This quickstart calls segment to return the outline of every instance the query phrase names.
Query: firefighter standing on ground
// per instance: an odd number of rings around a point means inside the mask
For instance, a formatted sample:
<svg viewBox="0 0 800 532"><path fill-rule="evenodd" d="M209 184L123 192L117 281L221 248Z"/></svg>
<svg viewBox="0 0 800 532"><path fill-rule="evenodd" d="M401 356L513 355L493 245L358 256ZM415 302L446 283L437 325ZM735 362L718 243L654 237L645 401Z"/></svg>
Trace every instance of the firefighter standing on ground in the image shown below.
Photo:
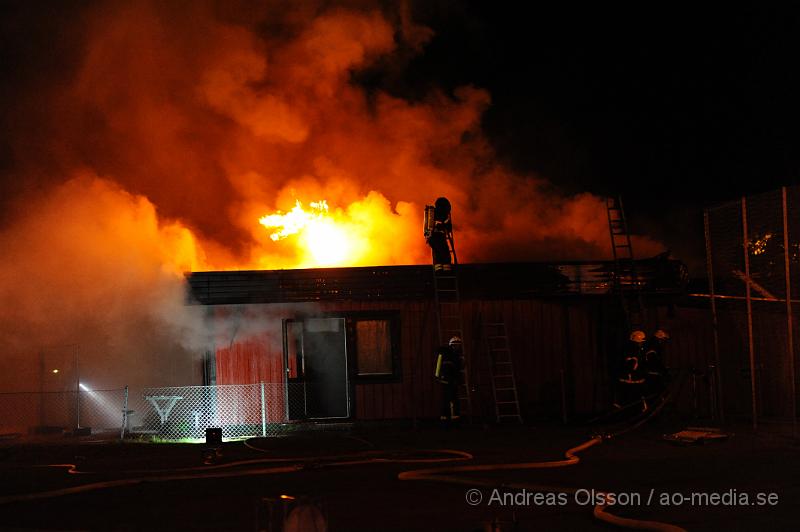
<svg viewBox="0 0 800 532"><path fill-rule="evenodd" d="M644 363L645 353L644 344L647 337L643 331L637 330L630 333L630 346L623 360L621 371L618 380L618 398L614 405L618 408L627 406L641 400L642 406L642 411L646 411L648 407L645 396L645 370Z"/></svg>
<svg viewBox="0 0 800 532"><path fill-rule="evenodd" d="M448 345L440 347L437 351L435 375L436 379L442 386L442 412L439 419L446 422L458 420L460 416L460 408L458 394L458 390L461 365L460 360L461 356L462 342L459 337L455 336L450 339Z"/></svg>
<svg viewBox="0 0 800 532"><path fill-rule="evenodd" d="M645 386L647 395L661 394L668 383L668 375L667 368L665 364L664 352L666 344L670 337L668 333L663 330L659 329L654 334L648 341L645 347L644 363L645 375Z"/></svg>

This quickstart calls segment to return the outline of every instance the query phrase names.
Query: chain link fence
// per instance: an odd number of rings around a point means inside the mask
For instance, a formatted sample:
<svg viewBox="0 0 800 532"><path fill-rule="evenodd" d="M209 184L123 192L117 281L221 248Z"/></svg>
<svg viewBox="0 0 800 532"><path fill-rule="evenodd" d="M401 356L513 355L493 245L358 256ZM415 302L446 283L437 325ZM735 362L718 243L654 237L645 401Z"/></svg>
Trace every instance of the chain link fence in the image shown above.
<svg viewBox="0 0 800 532"><path fill-rule="evenodd" d="M717 384L716 391L719 416L750 417L755 429L760 421L791 421L796 431L797 385L795 344L798 337L797 310L800 268L800 187L790 187L742 199L705 210L705 225L709 287L714 326L714 346L715 356L712 367Z"/></svg>
<svg viewBox="0 0 800 532"><path fill-rule="evenodd" d="M38 392L0 393L0 434L49 434L69 432L82 427L91 427L92 432L119 432L122 422L122 407L125 390L84 390L78 391Z"/></svg>
<svg viewBox="0 0 800 532"><path fill-rule="evenodd" d="M194 439L204 438L206 427L218 427L222 429L223 438L227 439L260 436L274 436L286 432L289 419L286 398L286 385L279 383L257 383L259 384L147 388L129 400L130 418L128 422L129 430L134 433L150 433L167 440Z"/></svg>
<svg viewBox="0 0 800 532"><path fill-rule="evenodd" d="M78 392L40 392L0 393L0 434L35 435L78 433L80 428L92 434L105 433L134 436L148 436L165 441L181 441L204 440L206 428L221 427L224 439L281 435L294 429L294 422L306 419L305 395L298 384L267 383L243 385L195 386L149 388L136 391L125 388L110 390L82 390Z"/></svg>

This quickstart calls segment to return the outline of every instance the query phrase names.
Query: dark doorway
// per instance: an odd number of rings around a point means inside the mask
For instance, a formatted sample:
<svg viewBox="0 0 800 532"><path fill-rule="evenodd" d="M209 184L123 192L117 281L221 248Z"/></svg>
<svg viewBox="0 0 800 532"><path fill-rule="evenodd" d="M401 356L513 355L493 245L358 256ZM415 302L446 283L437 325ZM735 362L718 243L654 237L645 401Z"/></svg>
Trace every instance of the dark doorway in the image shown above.
<svg viewBox="0 0 800 532"><path fill-rule="evenodd" d="M341 318L314 318L301 321L287 321L285 331L286 335L287 405L289 419L349 418L349 389L347 367L345 320Z"/></svg>

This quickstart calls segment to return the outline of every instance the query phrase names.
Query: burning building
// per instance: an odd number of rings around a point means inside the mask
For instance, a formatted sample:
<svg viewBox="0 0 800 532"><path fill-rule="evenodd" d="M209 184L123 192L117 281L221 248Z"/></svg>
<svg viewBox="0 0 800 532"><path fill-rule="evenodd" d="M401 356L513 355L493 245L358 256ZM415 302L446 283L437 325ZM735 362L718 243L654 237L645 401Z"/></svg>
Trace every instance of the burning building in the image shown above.
<svg viewBox="0 0 800 532"><path fill-rule="evenodd" d="M221 384L279 383L273 412L280 419L343 419L356 420L433 418L439 414L439 390L433 377L436 347L440 344L433 270L430 265L257 271L195 272L187 276L193 301L206 306L215 343L206 350L206 384ZM488 419L497 417L488 339L495 335L486 325L502 323L514 371L520 412L527 419L589 413L607 406L610 378L625 327L611 281L614 272L612 262L459 264L458 268L461 296L459 311L463 326L472 415ZM653 320L665 319L667 309L685 289L685 271L682 263L662 257L638 262L641 287Z"/></svg>
<svg viewBox="0 0 800 532"><path fill-rule="evenodd" d="M369 330L383 353L379 370L365 372L352 351L346 369L353 397L369 392L389 402L414 392L430 371L426 358L434 342L425 277L429 253L419 237L423 206L433 193L448 196L458 217L459 253L469 264L609 259L604 199L590 193L564 194L541 176L513 171L499 161L480 124L491 103L489 92L476 86L431 87L411 95L371 80L385 78L422 52L434 34L415 20L407 5L262 2L253 6L194 3L180 6L138 2L78 7L53 18L56 29L23 38L45 40L44 54L58 53L50 76L26 76L6 115L14 125L4 183L0 293L9 304L0 309L0 333L5 341L4 360L24 370L0 383L4 390L38 390L38 354L47 345L78 345L81 378L91 387L199 385L203 366L207 382L253 382L276 379L291 367L282 346L293 329L285 320L308 320L332 312L386 312L384 318L322 322L308 326L354 328L343 340L347 350L366 345L354 337ZM575 316L562 285L570 267L585 273L592 267L563 262L531 267L543 273L527 291L516 292L528 282L517 266L501 266L465 283L465 301L492 300L464 312L467 328L477 315L527 305L525 313L503 316L510 329L533 316L569 315L571 327L588 318ZM212 295L221 279L251 279L256 293L284 278L314 276L317 268L331 268L309 292L263 293L261 300L246 295L221 301L197 289L205 278ZM359 274L365 295L380 286L380 296L335 294L324 286ZM190 275L193 296L215 310L184 305L185 271L221 273ZM634 242L641 257L663 252L660 243L641 236ZM511 347L524 354L545 337L535 336ZM475 296L470 290L488 282L498 293ZM386 296L386 287L396 282L407 297ZM560 335L592 344L592 332ZM356 410L378 402L366 399L350 404ZM387 345L396 364L386 369ZM365 417L380 417L384 407L377 408ZM205 366L196 354L209 350ZM249 319L266 312L270 320Z"/></svg>

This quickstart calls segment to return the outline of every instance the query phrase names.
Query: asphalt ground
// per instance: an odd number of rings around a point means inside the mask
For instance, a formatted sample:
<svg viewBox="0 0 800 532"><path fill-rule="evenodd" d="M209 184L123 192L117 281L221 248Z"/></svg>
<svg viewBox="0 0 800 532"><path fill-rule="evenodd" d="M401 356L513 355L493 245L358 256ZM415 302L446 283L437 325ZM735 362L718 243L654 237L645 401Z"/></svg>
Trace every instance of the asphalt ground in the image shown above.
<svg viewBox="0 0 800 532"><path fill-rule="evenodd" d="M636 430L600 443L580 453L580 463L569 467L459 473L459 484L425 480L397 480L401 472L423 468L561 460L566 450L589 439L599 429L582 426L424 427L373 426L300 433L289 437L251 440L247 442L225 442L211 467L203 463L204 444L175 444L60 438L30 442L17 439L0 440L0 530L202 530L245 531L319 528L321 518L333 531L488 530L493 524L500 530L622 530L593 518L594 504L613 495L617 502L606 509L615 516L668 523L690 530L797 530L800 526L800 445L784 427L770 426L754 432L747 425L728 427L729 439L694 446L666 442L662 436L688 426L658 419ZM22 496L87 485L98 487L89 491L18 501ZM435 450L456 450L471 454L473 459L436 463L430 460L461 457ZM79 474L68 473L72 463Z"/></svg>

